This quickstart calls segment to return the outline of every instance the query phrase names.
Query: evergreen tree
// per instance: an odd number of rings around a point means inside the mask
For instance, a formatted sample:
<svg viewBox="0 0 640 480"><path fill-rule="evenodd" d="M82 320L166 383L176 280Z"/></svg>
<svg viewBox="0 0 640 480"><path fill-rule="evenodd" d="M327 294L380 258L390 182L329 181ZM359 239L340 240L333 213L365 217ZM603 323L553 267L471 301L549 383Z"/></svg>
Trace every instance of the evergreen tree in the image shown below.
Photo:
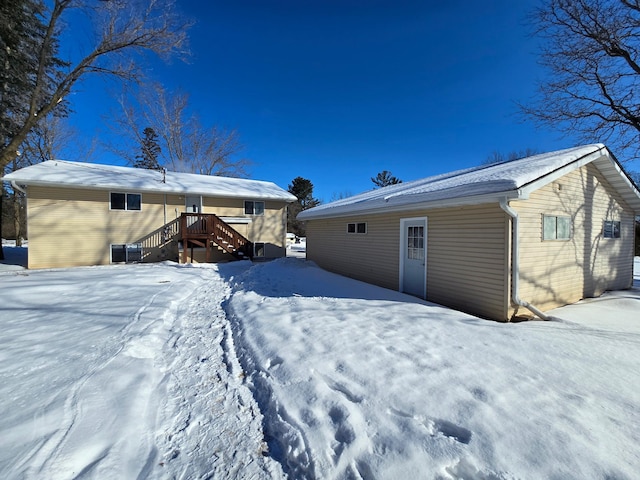
<svg viewBox="0 0 640 480"><path fill-rule="evenodd" d="M386 187L387 186L402 183L402 180L399 179L391 174L391 172L386 170L381 171L383 172L378 173L376 177L371 177L371 181L373 182L375 186L374 188Z"/></svg>
<svg viewBox="0 0 640 480"><path fill-rule="evenodd" d="M46 8L42 0L3 0L0 5L0 144L4 147L19 130L32 111L37 112L56 89L56 82L59 78L56 71L68 65L57 58L58 44L56 37L47 34L47 25L43 22ZM64 103L56 105L57 112L63 111ZM41 68L43 75L35 75Z"/></svg>
<svg viewBox="0 0 640 480"><path fill-rule="evenodd" d="M141 140L141 152L136 156L136 160L133 167L157 170L162 170L158 162L158 157L161 151L161 147L158 143L158 136L152 127L146 127L143 132L144 137Z"/></svg>
<svg viewBox="0 0 640 480"><path fill-rule="evenodd" d="M56 69L63 68L67 65L56 57L58 44L54 37L47 40L47 26L43 21L46 5L40 0L1 0L0 5L0 147L4 148L17 133L32 111L38 111L55 89ZM4 184L0 184L0 199L6 200L0 203L0 210L6 213L7 205ZM64 102L60 102L55 109L60 113L65 113ZM36 80L39 67L43 73L41 82ZM7 168L8 164L0 164L0 175ZM5 258L0 245L0 260ZM2 237L2 221L0 221L0 237ZM4 220L8 223L8 215L3 215Z"/></svg>
<svg viewBox="0 0 640 480"><path fill-rule="evenodd" d="M313 197L313 185L310 180L300 177L296 177L288 187L288 191L297 197L298 201L293 203L289 206L287 226L289 231L300 237L306 236L304 223L297 220L296 217L301 211L314 207L320 204L319 200Z"/></svg>

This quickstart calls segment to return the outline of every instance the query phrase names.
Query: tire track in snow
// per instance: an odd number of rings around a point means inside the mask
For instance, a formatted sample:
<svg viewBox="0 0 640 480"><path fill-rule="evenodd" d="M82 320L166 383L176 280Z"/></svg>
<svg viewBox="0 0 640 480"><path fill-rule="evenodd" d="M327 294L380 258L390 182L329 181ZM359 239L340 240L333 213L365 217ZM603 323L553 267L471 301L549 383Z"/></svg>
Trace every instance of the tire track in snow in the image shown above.
<svg viewBox="0 0 640 480"><path fill-rule="evenodd" d="M85 414L83 407L85 400L83 391L99 373L107 369L122 353L134 337L132 333L134 329L139 328L136 336L143 334L154 324L159 320L155 317L145 320L145 324L140 326L144 314L155 302L158 297L165 295L170 286L169 285L153 295L132 315L128 319L125 326L120 330L121 334L117 348L105 360L99 355L95 362L73 385L65 401L63 411L64 418L61 423L63 428L53 433L29 455L25 456L21 464L14 467L14 471L20 471L26 464L30 465L29 470L36 470L40 476L51 470L55 470L54 464L60 460L61 452L64 448L72 431L82 420ZM82 462L87 464L82 467L81 472L86 473L108 455L110 447L106 446L97 450L86 450L82 452Z"/></svg>

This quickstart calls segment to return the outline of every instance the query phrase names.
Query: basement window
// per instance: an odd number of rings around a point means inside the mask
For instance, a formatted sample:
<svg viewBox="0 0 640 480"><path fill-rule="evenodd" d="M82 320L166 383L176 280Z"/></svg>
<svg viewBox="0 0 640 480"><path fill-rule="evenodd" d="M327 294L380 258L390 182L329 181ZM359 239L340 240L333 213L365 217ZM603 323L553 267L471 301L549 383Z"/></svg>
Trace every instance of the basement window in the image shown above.
<svg viewBox="0 0 640 480"><path fill-rule="evenodd" d="M110 197L110 210L126 210L141 211L141 194L127 193L123 193L111 192Z"/></svg>
<svg viewBox="0 0 640 480"><path fill-rule="evenodd" d="M561 216L543 215L543 240L569 240L571 237L571 217L567 216Z"/></svg>
<svg viewBox="0 0 640 480"><path fill-rule="evenodd" d="M621 221L604 221L603 232L603 238L620 238L621 234Z"/></svg>
<svg viewBox="0 0 640 480"><path fill-rule="evenodd" d="M264 215L265 205L264 201L244 201L244 211L246 215Z"/></svg>
<svg viewBox="0 0 640 480"><path fill-rule="evenodd" d="M133 244L111 244L111 263L136 263L142 260L142 243L137 243Z"/></svg>
<svg viewBox="0 0 640 480"><path fill-rule="evenodd" d="M347 226L347 233L352 234L366 234L367 232L367 223L365 222L359 222L357 223L348 223Z"/></svg>
<svg viewBox="0 0 640 480"><path fill-rule="evenodd" d="M265 243L261 242L257 242L253 244L254 246L254 257L265 257Z"/></svg>

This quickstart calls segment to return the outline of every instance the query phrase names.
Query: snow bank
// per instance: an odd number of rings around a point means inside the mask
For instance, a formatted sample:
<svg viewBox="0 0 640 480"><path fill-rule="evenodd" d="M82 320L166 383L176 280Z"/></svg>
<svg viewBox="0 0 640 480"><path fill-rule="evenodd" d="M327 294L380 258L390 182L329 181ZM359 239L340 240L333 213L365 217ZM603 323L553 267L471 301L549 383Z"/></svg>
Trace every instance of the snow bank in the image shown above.
<svg viewBox="0 0 640 480"><path fill-rule="evenodd" d="M397 293L327 273L307 263L289 259L256 266L233 280L235 290L228 307L241 346L237 349L265 418L265 431L272 454L293 478L593 478L634 478L640 469L638 414L640 407L640 372L637 367L640 356L640 292L630 290L622 303L613 300L597 327L574 321L503 324L485 321ZM553 313L563 319L564 309ZM630 309L617 310L627 302Z"/></svg>
<svg viewBox="0 0 640 480"><path fill-rule="evenodd" d="M395 292L334 275L297 258L253 265L246 261L221 265L130 265L0 273L0 478L222 478L326 478L432 478L437 479L636 478L640 467L638 416L640 409L640 259L636 259L635 289L613 293L551 312L562 321L503 324L482 320Z"/></svg>

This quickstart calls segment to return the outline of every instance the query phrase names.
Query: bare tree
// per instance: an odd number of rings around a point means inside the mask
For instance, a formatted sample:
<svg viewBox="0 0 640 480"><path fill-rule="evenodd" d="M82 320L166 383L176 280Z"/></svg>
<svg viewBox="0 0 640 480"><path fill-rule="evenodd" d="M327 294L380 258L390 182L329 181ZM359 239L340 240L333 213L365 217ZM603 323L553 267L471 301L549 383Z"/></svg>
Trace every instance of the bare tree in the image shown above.
<svg viewBox="0 0 640 480"><path fill-rule="evenodd" d="M66 119L50 115L38 123L29 133L21 146L20 155L15 157L4 169L5 174L44 161L56 159L59 152L69 144L74 144L83 160L90 158L92 150L83 146L83 142L78 137L78 133L68 125ZM4 210L3 215L6 229L1 230L9 233L8 237L15 238L17 246L22 245L22 239L26 238L26 198L22 192L9 187L5 192L3 206Z"/></svg>
<svg viewBox="0 0 640 480"><path fill-rule="evenodd" d="M535 155L541 153L538 149L532 148L527 148L523 150L513 151L506 154L506 155L501 152L497 151L493 151L481 164L487 165L512 161L524 158Z"/></svg>
<svg viewBox="0 0 640 480"><path fill-rule="evenodd" d="M596 140L608 143L620 150L627 150L629 155L638 156L640 143L640 0L545 0L543 4L533 12L530 18L535 28L535 34L542 40L541 63L547 68L549 73L539 87L539 96L534 104L522 106L524 112L540 122L562 130L567 134L577 134L589 142Z"/></svg>
<svg viewBox="0 0 640 480"><path fill-rule="evenodd" d="M227 131L216 126L204 126L201 122L199 116L191 110L188 94L181 92L167 92L162 85L155 83L132 93L124 92L120 101L122 112L113 124L118 131L119 143L108 147L131 164L135 164L135 145L139 145L143 140L140 134L142 126L151 126L157 134L161 149L158 159L159 163L169 170L210 175L218 175L242 177L247 175L247 169L250 163L247 159L238 156L243 148L236 130ZM128 141L121 140L128 137Z"/></svg>
<svg viewBox="0 0 640 480"><path fill-rule="evenodd" d="M139 77L139 53L150 51L162 56L184 53L187 23L182 21L174 14L170 0L115 0L103 1L81 0L52 0L49 9L43 11L44 32L37 37L36 49L40 52L39 61L31 73L26 95L28 107L17 117L17 127L0 147L0 170L15 159L30 131L39 123L40 119L47 117L72 91L77 82L87 74L109 75L128 80L134 80ZM65 28L83 29L82 18L95 29L95 42L80 55L80 60L51 62L51 46L59 43L61 31Z"/></svg>

